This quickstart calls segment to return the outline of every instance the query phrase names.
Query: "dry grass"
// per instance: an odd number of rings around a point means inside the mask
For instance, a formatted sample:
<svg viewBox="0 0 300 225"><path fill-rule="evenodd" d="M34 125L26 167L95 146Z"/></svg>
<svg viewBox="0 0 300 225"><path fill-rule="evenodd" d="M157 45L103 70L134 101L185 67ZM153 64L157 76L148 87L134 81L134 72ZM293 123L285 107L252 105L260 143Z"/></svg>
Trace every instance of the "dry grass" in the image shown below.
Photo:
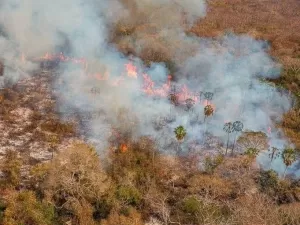
<svg viewBox="0 0 300 225"><path fill-rule="evenodd" d="M65 135L71 135L75 133L74 127L72 124L68 123L61 123L60 121L52 119L51 119L47 121L42 123L41 125L41 129L44 131L52 132L62 136Z"/></svg>
<svg viewBox="0 0 300 225"><path fill-rule="evenodd" d="M295 144L298 149L300 149L300 109L292 109L284 115L282 126L283 124L283 129L285 133L289 138L291 142Z"/></svg>
<svg viewBox="0 0 300 225"><path fill-rule="evenodd" d="M191 32L203 37L213 37L222 35L228 31L232 31L238 34L247 34L257 39L267 40L270 44L270 51L271 55L280 61L284 65L284 69L280 78L274 82L278 85L285 87L292 92L295 96L300 97L300 35L299 31L300 23L300 2L297 0L287 0L283 1L269 0L256 1L246 0L233 0L229 1L223 0L209 0L209 11L206 17L191 29Z"/></svg>
<svg viewBox="0 0 300 225"><path fill-rule="evenodd" d="M272 55L276 56L286 63L292 63L292 61L299 61L300 53L300 36L299 32L300 22L300 2L297 0L287 0L283 1L269 0L256 1L248 0L233 0L229 1L223 0L209 0L209 11L206 17L190 30L199 36L211 37L220 35L229 30L241 34L247 33L254 38L268 40L272 45L271 51Z"/></svg>
<svg viewBox="0 0 300 225"><path fill-rule="evenodd" d="M213 176L205 175L196 175L190 179L188 183L189 187L189 191L193 193L198 193L204 196L208 197L208 196L213 199L226 199L230 198L233 191L232 189L234 188L233 183L229 181L214 175Z"/></svg>

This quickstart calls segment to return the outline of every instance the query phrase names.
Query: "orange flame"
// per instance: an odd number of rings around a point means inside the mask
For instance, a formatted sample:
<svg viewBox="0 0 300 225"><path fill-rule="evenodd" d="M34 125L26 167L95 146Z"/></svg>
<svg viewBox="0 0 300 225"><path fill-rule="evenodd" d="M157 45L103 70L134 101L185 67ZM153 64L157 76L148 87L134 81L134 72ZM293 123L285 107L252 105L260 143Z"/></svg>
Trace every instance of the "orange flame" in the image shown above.
<svg viewBox="0 0 300 225"><path fill-rule="evenodd" d="M84 65L86 64L86 60L82 58L75 58L64 56L62 52L59 54L51 54L47 52L44 56L43 56L35 59L40 60L59 60L63 62L72 62L76 64L84 64Z"/></svg>
<svg viewBox="0 0 300 225"><path fill-rule="evenodd" d="M121 144L120 149L122 153L124 153L128 151L128 146L125 144Z"/></svg>
<svg viewBox="0 0 300 225"><path fill-rule="evenodd" d="M128 77L135 78L137 78L137 70L136 65L135 67L132 63L129 63L125 64L127 72Z"/></svg>
<svg viewBox="0 0 300 225"><path fill-rule="evenodd" d="M110 75L108 71L103 74L99 73L91 74L87 73L88 63L84 58L75 58L64 56L63 53L57 54L52 54L46 53L45 55L35 59L40 60L58 60L62 62L71 62L77 64L82 64L86 72L88 77L102 81L110 79ZM143 81L142 92L146 93L147 95L163 97L168 97L171 85L172 76L168 74L168 78L165 84L160 87L156 87L155 83L147 73L142 74ZM199 98L192 93L187 87L184 84L176 95L179 102L185 102L186 99L190 98L197 102L199 101ZM132 62L128 62L130 63L125 64L125 69L127 77L133 78L137 79L139 75L137 68ZM120 86L121 81L125 79L121 76L119 78L115 78L110 81L112 86ZM215 110L215 106L206 100L205 105L210 104Z"/></svg>
<svg viewBox="0 0 300 225"><path fill-rule="evenodd" d="M109 73L107 70L104 74L98 73L92 75L92 77L96 78L98 80L108 80L109 78Z"/></svg>

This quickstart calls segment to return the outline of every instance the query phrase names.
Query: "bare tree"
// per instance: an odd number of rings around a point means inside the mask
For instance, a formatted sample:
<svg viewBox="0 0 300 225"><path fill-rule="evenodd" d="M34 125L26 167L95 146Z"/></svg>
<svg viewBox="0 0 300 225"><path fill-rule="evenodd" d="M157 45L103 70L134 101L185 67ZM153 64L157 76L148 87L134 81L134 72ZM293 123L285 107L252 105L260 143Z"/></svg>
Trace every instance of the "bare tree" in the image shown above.
<svg viewBox="0 0 300 225"><path fill-rule="evenodd" d="M233 143L232 150L231 154L233 155L234 148L235 146L237 133L242 131L243 129L243 123L240 121L235 121L233 124L233 129L235 133L234 139Z"/></svg>
<svg viewBox="0 0 300 225"><path fill-rule="evenodd" d="M278 158L280 155L279 149L275 147L271 147L273 148L267 150L271 153L269 153L270 163L270 167L268 168L271 168L272 163L274 159Z"/></svg>
<svg viewBox="0 0 300 225"><path fill-rule="evenodd" d="M185 100L185 109L186 111L190 111L193 107L195 104L195 100L191 99L193 98L189 98Z"/></svg>
<svg viewBox="0 0 300 225"><path fill-rule="evenodd" d="M243 132L243 134L238 138L237 143L237 147L240 152L245 152L247 149L252 148L257 149L260 151L262 151L268 148L268 138L266 134L262 132L258 132L248 131L247 132Z"/></svg>
<svg viewBox="0 0 300 225"><path fill-rule="evenodd" d="M207 105L208 103L208 102L212 100L214 94L211 92L206 92L205 91L204 96L207 101Z"/></svg>
<svg viewBox="0 0 300 225"><path fill-rule="evenodd" d="M226 124L225 122L223 129L227 134L228 135L227 139L226 150L225 155L227 155L227 154L229 143L230 132L231 134L234 130L232 122L227 122Z"/></svg>
<svg viewBox="0 0 300 225"><path fill-rule="evenodd" d="M204 96L204 92L200 91L198 94L197 92L197 96L199 96L199 101L201 104L201 98L203 94Z"/></svg>
<svg viewBox="0 0 300 225"><path fill-rule="evenodd" d="M109 179L101 167L100 161L95 150L85 144L77 142L72 145L72 146L59 153L53 160L50 167L49 175L45 182L47 196L51 198L57 198L64 199L64 205L57 205L57 207L65 207L71 210L76 210L72 207L72 203L77 202L91 202L99 200L105 193L108 189L110 185Z"/></svg>

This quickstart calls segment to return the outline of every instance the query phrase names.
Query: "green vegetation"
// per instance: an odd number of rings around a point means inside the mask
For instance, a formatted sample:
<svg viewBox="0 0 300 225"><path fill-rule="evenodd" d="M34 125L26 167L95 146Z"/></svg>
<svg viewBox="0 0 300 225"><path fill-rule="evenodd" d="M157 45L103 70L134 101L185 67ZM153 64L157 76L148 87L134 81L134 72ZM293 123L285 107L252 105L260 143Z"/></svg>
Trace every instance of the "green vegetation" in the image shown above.
<svg viewBox="0 0 300 225"><path fill-rule="evenodd" d="M294 149L290 148L285 148L282 153L282 158L285 165L286 166L283 176L285 176L287 168L293 164L296 160L296 153Z"/></svg>
<svg viewBox="0 0 300 225"><path fill-rule="evenodd" d="M174 132L176 136L176 139L180 142L181 140L182 142L187 133L184 127L183 126L179 126L175 128Z"/></svg>

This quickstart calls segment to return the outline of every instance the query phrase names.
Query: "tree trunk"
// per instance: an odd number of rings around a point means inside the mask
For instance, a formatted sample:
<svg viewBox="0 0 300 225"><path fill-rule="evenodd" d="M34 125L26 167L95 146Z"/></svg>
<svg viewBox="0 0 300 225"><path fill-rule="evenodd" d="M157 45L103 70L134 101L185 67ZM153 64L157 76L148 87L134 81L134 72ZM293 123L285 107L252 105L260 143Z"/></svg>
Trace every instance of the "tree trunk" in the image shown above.
<svg viewBox="0 0 300 225"><path fill-rule="evenodd" d="M269 171L271 169L272 163L272 158L269 165Z"/></svg>
<svg viewBox="0 0 300 225"><path fill-rule="evenodd" d="M284 177L285 179L286 173L288 166L286 166L286 167L283 174L283 179Z"/></svg>
<svg viewBox="0 0 300 225"><path fill-rule="evenodd" d="M233 146L232 149L231 154L233 157L234 148L235 146L237 131L234 136Z"/></svg>
<svg viewBox="0 0 300 225"><path fill-rule="evenodd" d="M204 142L205 142L206 132L206 124L205 120L206 116L204 118L204 126L205 124L203 137L204 138Z"/></svg>
<svg viewBox="0 0 300 225"><path fill-rule="evenodd" d="M225 155L227 155L228 148L229 142L229 134L228 132L228 137L227 142Z"/></svg>

